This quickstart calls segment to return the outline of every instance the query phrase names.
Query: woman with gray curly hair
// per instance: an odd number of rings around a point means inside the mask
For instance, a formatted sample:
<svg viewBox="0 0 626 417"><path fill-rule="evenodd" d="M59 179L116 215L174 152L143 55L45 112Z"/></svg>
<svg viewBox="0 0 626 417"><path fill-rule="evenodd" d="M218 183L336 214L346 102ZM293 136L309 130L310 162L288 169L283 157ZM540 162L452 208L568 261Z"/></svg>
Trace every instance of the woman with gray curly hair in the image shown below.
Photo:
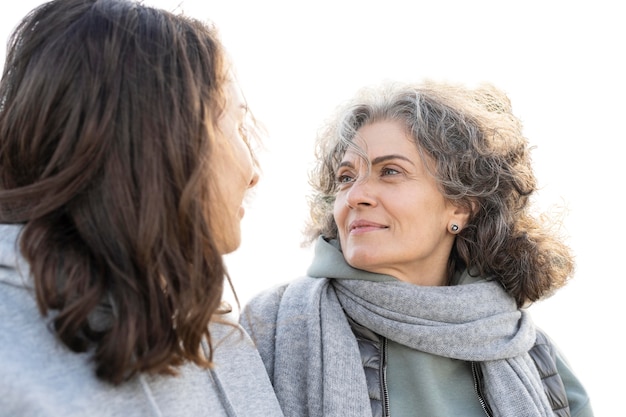
<svg viewBox="0 0 626 417"><path fill-rule="evenodd" d="M565 284L574 271L573 255L545 219L533 216L529 201L538 187L531 164L529 144L505 94L488 84L473 89L451 84L427 82L420 85L397 84L363 90L343 108L318 138L318 163L312 173L311 221L307 230L315 245L315 256L306 276L261 294L248 303L241 320L256 341L286 416L580 416L593 416L587 393L550 339L533 324L526 307L533 302L549 296Z"/></svg>

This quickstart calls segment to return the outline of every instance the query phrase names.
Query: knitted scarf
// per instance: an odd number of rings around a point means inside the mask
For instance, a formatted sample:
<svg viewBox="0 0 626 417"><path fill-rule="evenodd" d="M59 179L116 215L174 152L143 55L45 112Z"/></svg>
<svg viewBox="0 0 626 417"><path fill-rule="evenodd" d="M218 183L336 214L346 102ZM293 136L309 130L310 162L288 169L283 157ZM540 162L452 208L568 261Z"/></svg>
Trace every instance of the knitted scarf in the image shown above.
<svg viewBox="0 0 626 417"><path fill-rule="evenodd" d="M355 279L365 271L353 270L335 256L332 269L348 271L349 279L302 278L289 284L284 293L278 310L273 371L275 388L286 416L332 417L371 416L369 396L358 346L345 315L386 338L424 352L456 359L479 362L483 375L485 397L495 417L545 417L553 415L534 364L527 352L535 342L535 328L528 315L519 309L497 282L484 280L473 284L441 287L425 287L398 281L377 282ZM314 265L308 275L320 276Z"/></svg>

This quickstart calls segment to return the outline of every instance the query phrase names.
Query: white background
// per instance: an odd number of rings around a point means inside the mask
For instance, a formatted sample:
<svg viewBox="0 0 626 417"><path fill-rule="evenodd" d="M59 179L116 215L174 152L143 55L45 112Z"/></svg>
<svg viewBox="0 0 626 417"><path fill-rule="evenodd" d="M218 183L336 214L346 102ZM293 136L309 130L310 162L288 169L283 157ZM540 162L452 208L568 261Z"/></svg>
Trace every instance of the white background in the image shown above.
<svg viewBox="0 0 626 417"><path fill-rule="evenodd" d="M624 413L624 356L625 252L624 179L626 68L624 61L626 37L625 14L616 0L568 1L532 0L523 2L443 0L416 1L317 0L313 2L265 0L153 0L145 2L215 22L235 63L243 90L253 111L267 128L266 151L261 154L263 178L246 207L241 248L226 258L241 304L260 290L304 274L310 259L310 249L300 249L302 227L307 214L307 173L313 158L313 138L335 107L361 87L389 79L416 81L426 78L473 84L487 80L507 92L533 146L535 168L541 187L536 208L564 214L564 232L578 260L574 280L554 296L530 308L536 323L548 331L569 359L590 394L597 417ZM18 20L40 0L23 0L3 9L0 19L0 38L5 39Z"/></svg>

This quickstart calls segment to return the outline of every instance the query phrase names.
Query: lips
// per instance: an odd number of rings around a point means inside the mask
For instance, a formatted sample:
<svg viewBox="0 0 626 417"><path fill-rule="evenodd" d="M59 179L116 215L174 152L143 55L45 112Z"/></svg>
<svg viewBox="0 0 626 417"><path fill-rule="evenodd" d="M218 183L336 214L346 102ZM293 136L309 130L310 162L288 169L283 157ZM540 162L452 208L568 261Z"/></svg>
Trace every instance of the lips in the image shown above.
<svg viewBox="0 0 626 417"><path fill-rule="evenodd" d="M388 228L387 226L374 222L363 220L356 220L351 222L349 226L349 230L350 234L357 234L386 229Z"/></svg>

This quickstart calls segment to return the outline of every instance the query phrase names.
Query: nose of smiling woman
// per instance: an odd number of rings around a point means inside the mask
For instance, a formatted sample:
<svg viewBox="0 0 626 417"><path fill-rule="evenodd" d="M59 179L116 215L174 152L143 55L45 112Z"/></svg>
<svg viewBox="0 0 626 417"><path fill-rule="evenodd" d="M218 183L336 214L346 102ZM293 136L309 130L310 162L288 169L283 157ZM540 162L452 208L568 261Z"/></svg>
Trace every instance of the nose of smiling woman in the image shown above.
<svg viewBox="0 0 626 417"><path fill-rule="evenodd" d="M345 192L346 205L351 208L356 208L360 206L376 206L376 200L373 193L372 185L368 177L356 179Z"/></svg>

